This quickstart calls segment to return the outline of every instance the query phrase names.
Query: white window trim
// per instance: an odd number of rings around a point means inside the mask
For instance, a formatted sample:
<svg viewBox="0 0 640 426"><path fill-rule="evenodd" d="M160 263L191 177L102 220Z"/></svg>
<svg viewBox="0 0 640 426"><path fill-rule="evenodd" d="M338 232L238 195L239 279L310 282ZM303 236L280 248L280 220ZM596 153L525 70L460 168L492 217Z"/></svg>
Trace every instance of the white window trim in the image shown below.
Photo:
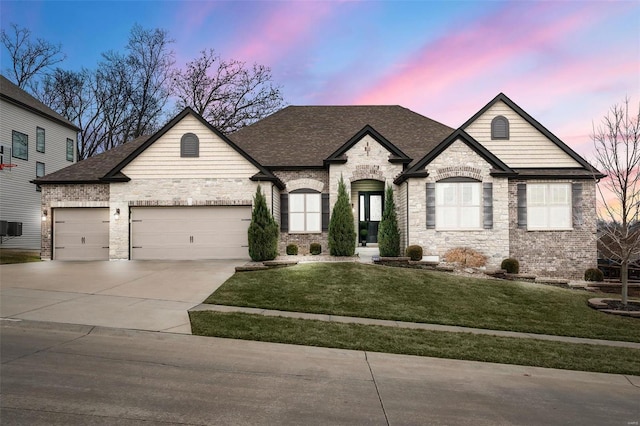
<svg viewBox="0 0 640 426"><path fill-rule="evenodd" d="M555 182L547 183L538 182L527 184L527 231L573 231L573 214L572 191L571 184ZM545 196L547 200L550 192L551 186L562 185L566 187L568 196L567 203L559 204L555 204L555 206L565 206L568 211L567 213L569 226L551 226L548 219L546 226L535 227L531 225L531 213L533 208L547 208L547 218L551 218L548 212L554 205L552 205L547 201L543 206L531 206L531 192L536 186L540 187L541 186L545 187Z"/></svg>
<svg viewBox="0 0 640 426"><path fill-rule="evenodd" d="M303 193L290 193L289 196L289 234L322 234L322 202L321 193L317 192L305 192ZM304 217L304 230L292 230L293 221L292 220L293 214L300 214L302 213ZM297 196L304 196L304 211L292 211L293 202L291 198ZM318 198L319 212L308 212L307 196L314 196ZM318 218L319 230L308 230L308 215L317 215Z"/></svg>
<svg viewBox="0 0 640 426"><path fill-rule="evenodd" d="M435 210L436 224L435 231L483 231L483 199L482 182L436 182L436 201ZM478 192L478 205L466 205L462 204L461 196L462 192L456 189L456 197L457 199L455 205L448 205L439 203L440 196L439 193L442 189L444 184L455 184L461 186L464 184L472 184L474 189L475 187ZM463 227L459 226L461 215L459 210L465 207L478 209L478 227ZM457 226L451 227L444 227L442 224L442 219L443 215L442 210L443 207L456 207L458 214L458 222Z"/></svg>

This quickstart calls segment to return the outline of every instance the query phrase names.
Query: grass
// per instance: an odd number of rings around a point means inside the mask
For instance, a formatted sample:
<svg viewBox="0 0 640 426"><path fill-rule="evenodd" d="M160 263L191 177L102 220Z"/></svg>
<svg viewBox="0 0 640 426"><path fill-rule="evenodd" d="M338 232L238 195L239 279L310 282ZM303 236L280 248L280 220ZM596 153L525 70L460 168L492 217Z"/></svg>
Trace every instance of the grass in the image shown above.
<svg viewBox="0 0 640 426"><path fill-rule="evenodd" d="M206 303L316 313L464 326L489 329L640 342L640 323L638 319L618 317L595 311L587 306L587 300L596 294L527 283L463 277L439 272L386 267L353 263L312 263L286 268L235 274L204 302Z"/></svg>
<svg viewBox="0 0 640 426"><path fill-rule="evenodd" d="M40 253L33 251L11 249L0 249L0 264L11 264L33 262L41 262Z"/></svg>
<svg viewBox="0 0 640 426"><path fill-rule="evenodd" d="M200 335L338 348L490 362L608 373L640 375L640 350L614 347L501 337L463 333L453 333L353 324L348 324L234 313L224 313L201 311L190 313L192 333Z"/></svg>

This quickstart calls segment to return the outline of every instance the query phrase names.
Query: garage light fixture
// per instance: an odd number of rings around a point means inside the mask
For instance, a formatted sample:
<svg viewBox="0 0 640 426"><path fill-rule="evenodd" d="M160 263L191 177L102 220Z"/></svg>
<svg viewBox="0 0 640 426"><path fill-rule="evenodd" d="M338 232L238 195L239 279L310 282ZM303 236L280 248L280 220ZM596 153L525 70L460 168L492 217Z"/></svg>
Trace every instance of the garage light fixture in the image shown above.
<svg viewBox="0 0 640 426"><path fill-rule="evenodd" d="M43 210L41 219L42 221L46 221L47 219L47 214L48 216L47 210Z"/></svg>
<svg viewBox="0 0 640 426"><path fill-rule="evenodd" d="M116 208L116 210L114 214L114 219L117 220L119 219L120 215L120 209L118 208Z"/></svg>

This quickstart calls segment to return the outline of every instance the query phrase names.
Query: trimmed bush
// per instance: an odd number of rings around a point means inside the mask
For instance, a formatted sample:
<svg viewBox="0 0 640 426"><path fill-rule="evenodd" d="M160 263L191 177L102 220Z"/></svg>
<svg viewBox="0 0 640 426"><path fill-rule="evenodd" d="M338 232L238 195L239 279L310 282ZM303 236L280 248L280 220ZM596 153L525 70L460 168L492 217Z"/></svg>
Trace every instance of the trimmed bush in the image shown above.
<svg viewBox="0 0 640 426"><path fill-rule="evenodd" d="M320 243L311 243L310 246L310 253L313 255L317 255L321 254L322 248Z"/></svg>
<svg viewBox="0 0 640 426"><path fill-rule="evenodd" d="M400 255L400 233L398 227L393 191L392 187L388 185L385 194L385 205L378 231L378 243L380 256L385 257L396 257Z"/></svg>
<svg viewBox="0 0 640 426"><path fill-rule="evenodd" d="M514 274L518 274L519 272L519 264L518 260L511 258L507 258L502 261L501 265L501 269L504 269L507 273Z"/></svg>
<svg viewBox="0 0 640 426"><path fill-rule="evenodd" d="M341 175L338 185L338 196L331 215L328 233L328 243L331 256L353 256L355 252L355 248L357 235L355 229L353 213L351 207L349 195L347 193L346 186Z"/></svg>
<svg viewBox="0 0 640 426"><path fill-rule="evenodd" d="M286 254L289 255L297 255L298 253L298 246L295 244L290 244L286 246Z"/></svg>
<svg viewBox="0 0 640 426"><path fill-rule="evenodd" d="M604 276L603 272L599 269L595 268L590 268L585 271L584 278L584 280L587 281L601 282L604 280Z"/></svg>
<svg viewBox="0 0 640 426"><path fill-rule="evenodd" d="M278 239L279 231L278 226L267 207L266 201L262 193L260 185L258 185L254 201L254 207L252 213L252 217L248 232L249 254L252 260L257 261L273 260L278 256Z"/></svg>
<svg viewBox="0 0 640 426"><path fill-rule="evenodd" d="M470 267L478 267L485 266L486 264L487 257L473 249L464 247L459 247L448 250L444 255L445 262L452 263L457 263L463 266Z"/></svg>
<svg viewBox="0 0 640 426"><path fill-rule="evenodd" d="M418 261L422 260L423 254L423 250L421 246L417 245L411 245L406 248L405 252L406 256L411 258L410 259L413 261Z"/></svg>

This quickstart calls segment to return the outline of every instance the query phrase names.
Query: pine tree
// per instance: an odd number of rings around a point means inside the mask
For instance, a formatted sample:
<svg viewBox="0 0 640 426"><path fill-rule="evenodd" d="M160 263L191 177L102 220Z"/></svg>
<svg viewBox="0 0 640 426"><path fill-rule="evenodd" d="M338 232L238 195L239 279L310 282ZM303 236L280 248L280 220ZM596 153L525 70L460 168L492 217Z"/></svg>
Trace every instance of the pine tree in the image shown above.
<svg viewBox="0 0 640 426"><path fill-rule="evenodd" d="M257 261L273 260L278 254L278 239L279 229L277 224L268 209L264 195L262 193L261 188L259 184L254 199L254 207L252 213L252 219L249 228L248 233L249 253L252 260Z"/></svg>
<svg viewBox="0 0 640 426"><path fill-rule="evenodd" d="M385 205L381 221L379 225L378 236L379 251L381 257L396 257L400 255L400 234L398 226L394 199L392 186L387 186L385 197Z"/></svg>
<svg viewBox="0 0 640 426"><path fill-rule="evenodd" d="M341 177L338 186L338 197L333 209L329 225L328 240L330 254L334 256L353 256L355 252L356 236L353 214L343 178Z"/></svg>

